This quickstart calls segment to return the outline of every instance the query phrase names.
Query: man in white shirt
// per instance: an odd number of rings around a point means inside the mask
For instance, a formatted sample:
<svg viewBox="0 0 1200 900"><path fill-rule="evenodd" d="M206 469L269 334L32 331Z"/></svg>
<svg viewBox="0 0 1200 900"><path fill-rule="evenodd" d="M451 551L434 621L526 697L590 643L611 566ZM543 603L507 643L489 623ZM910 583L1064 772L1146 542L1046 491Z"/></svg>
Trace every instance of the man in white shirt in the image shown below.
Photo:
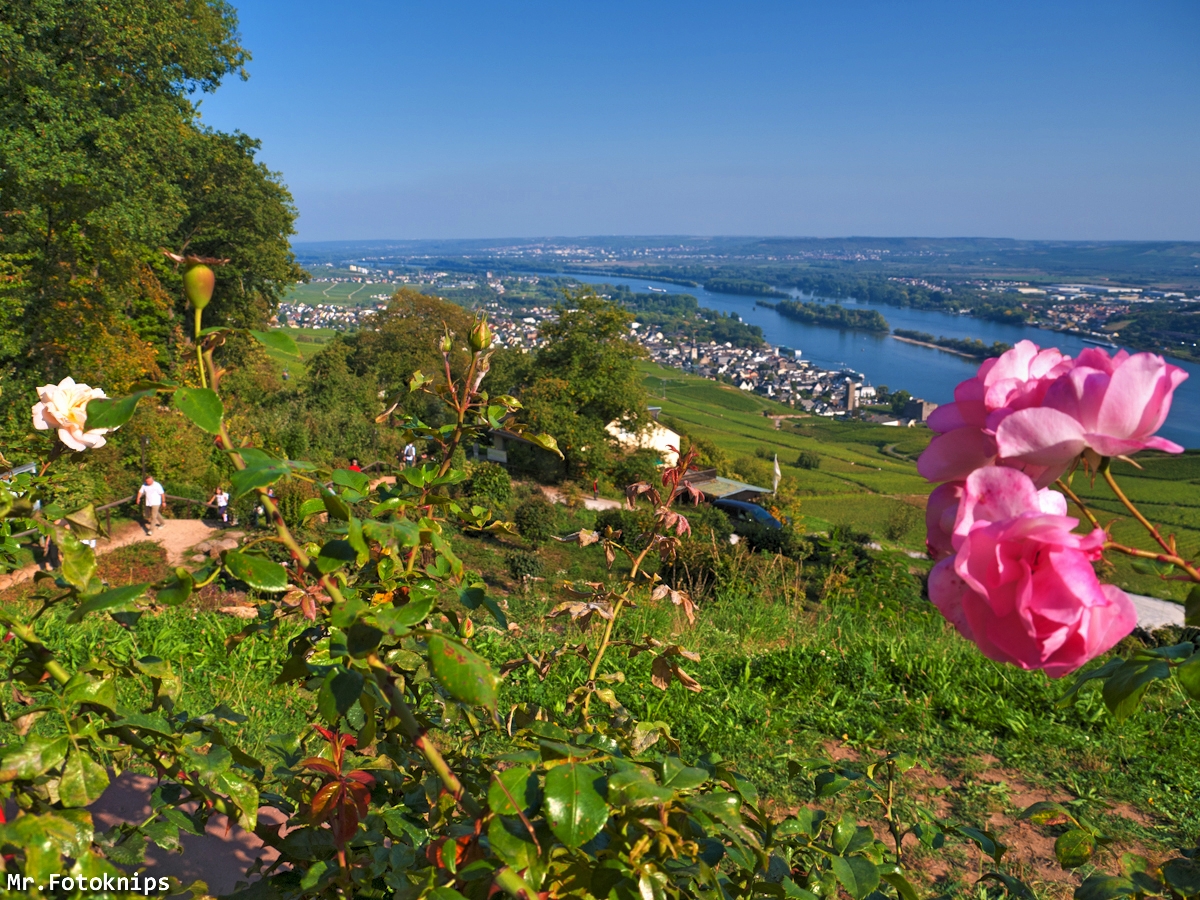
<svg viewBox="0 0 1200 900"><path fill-rule="evenodd" d="M151 476L147 475L143 484L139 489L136 500L143 505L143 520L147 529L153 524L160 528L164 526L161 514L161 508L166 489Z"/></svg>

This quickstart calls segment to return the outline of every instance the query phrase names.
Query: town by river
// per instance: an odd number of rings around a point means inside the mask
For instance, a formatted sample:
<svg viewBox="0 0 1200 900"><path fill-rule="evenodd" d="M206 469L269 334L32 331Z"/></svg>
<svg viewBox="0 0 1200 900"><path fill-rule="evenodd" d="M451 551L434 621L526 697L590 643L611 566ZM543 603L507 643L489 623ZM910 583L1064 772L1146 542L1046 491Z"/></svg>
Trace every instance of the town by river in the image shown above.
<svg viewBox="0 0 1200 900"><path fill-rule="evenodd" d="M863 374L871 384L906 390L913 395L939 404L952 401L954 385L975 373L979 363L950 353L904 342L883 334L858 332L800 323L777 314L774 310L756 305L755 298L708 292L702 288L621 276L580 275L572 272L569 276L588 284L624 284L637 293L661 291L694 295L702 307L738 315L747 322L761 327L768 344L800 350L804 358L825 369L848 368ZM1065 353L1074 356L1087 346L1079 337L1032 327L1000 324L968 316L843 300L843 304L878 310L894 329L912 329L943 337L979 339L988 345L998 341L1013 344L1026 338L1043 347L1056 346ZM1186 370L1191 377L1176 391L1172 411L1160 434L1188 448L1200 448L1200 366L1171 358L1167 361Z"/></svg>

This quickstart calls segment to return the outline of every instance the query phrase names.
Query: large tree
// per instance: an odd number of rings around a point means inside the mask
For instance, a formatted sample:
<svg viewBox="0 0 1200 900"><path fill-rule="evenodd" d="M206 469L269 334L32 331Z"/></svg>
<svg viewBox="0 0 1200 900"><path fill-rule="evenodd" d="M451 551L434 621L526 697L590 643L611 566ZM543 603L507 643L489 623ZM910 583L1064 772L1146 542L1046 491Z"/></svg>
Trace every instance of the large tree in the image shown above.
<svg viewBox="0 0 1200 900"><path fill-rule="evenodd" d="M217 293L207 320L264 323L285 288L303 275L288 248L296 211L281 180L254 159L258 144L243 135L222 134L199 126L195 96L216 89L224 77L242 74L248 55L241 45L234 9L221 0L12 0L0 18L0 333L0 379L8 383L0 403L20 411L32 384L69 375L118 391L137 378L174 368L180 306L179 278L161 254L163 247L232 259L219 273Z"/></svg>
<svg viewBox="0 0 1200 900"><path fill-rule="evenodd" d="M622 307L597 295L591 288L584 288L559 305L557 319L544 324L540 334L546 341L537 353L532 368L532 381L520 395L526 406L525 419L532 429L555 436L571 474L594 473L604 466L609 442L604 426L615 420L635 430L646 411L647 396L635 363L646 354L642 347L630 339L630 326L635 316Z"/></svg>

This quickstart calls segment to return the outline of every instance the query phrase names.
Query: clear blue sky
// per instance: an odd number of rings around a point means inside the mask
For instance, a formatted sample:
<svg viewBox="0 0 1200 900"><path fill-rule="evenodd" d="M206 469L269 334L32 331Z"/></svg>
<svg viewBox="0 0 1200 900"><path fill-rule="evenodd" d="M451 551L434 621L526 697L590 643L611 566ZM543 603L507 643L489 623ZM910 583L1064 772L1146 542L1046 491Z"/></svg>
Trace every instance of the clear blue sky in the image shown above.
<svg viewBox="0 0 1200 900"><path fill-rule="evenodd" d="M1099 2L754 2L428 3L243 0L237 4L245 43L253 55L248 82L230 81L202 102L203 121L222 130L239 129L263 140L262 160L283 174L299 205L300 240L630 234L1009 236L1031 238L1200 239L1200 2Z"/></svg>

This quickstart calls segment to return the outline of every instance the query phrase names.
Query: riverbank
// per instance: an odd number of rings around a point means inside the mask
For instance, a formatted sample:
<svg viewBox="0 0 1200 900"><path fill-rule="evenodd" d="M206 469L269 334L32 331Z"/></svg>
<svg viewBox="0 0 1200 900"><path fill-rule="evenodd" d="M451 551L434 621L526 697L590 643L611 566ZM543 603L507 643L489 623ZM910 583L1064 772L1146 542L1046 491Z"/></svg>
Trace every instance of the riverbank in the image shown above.
<svg viewBox="0 0 1200 900"><path fill-rule="evenodd" d="M967 359L975 361L979 361L980 357L933 343L921 341L906 337L901 336L893 333L889 336L895 340L909 344L933 349Z"/></svg>

